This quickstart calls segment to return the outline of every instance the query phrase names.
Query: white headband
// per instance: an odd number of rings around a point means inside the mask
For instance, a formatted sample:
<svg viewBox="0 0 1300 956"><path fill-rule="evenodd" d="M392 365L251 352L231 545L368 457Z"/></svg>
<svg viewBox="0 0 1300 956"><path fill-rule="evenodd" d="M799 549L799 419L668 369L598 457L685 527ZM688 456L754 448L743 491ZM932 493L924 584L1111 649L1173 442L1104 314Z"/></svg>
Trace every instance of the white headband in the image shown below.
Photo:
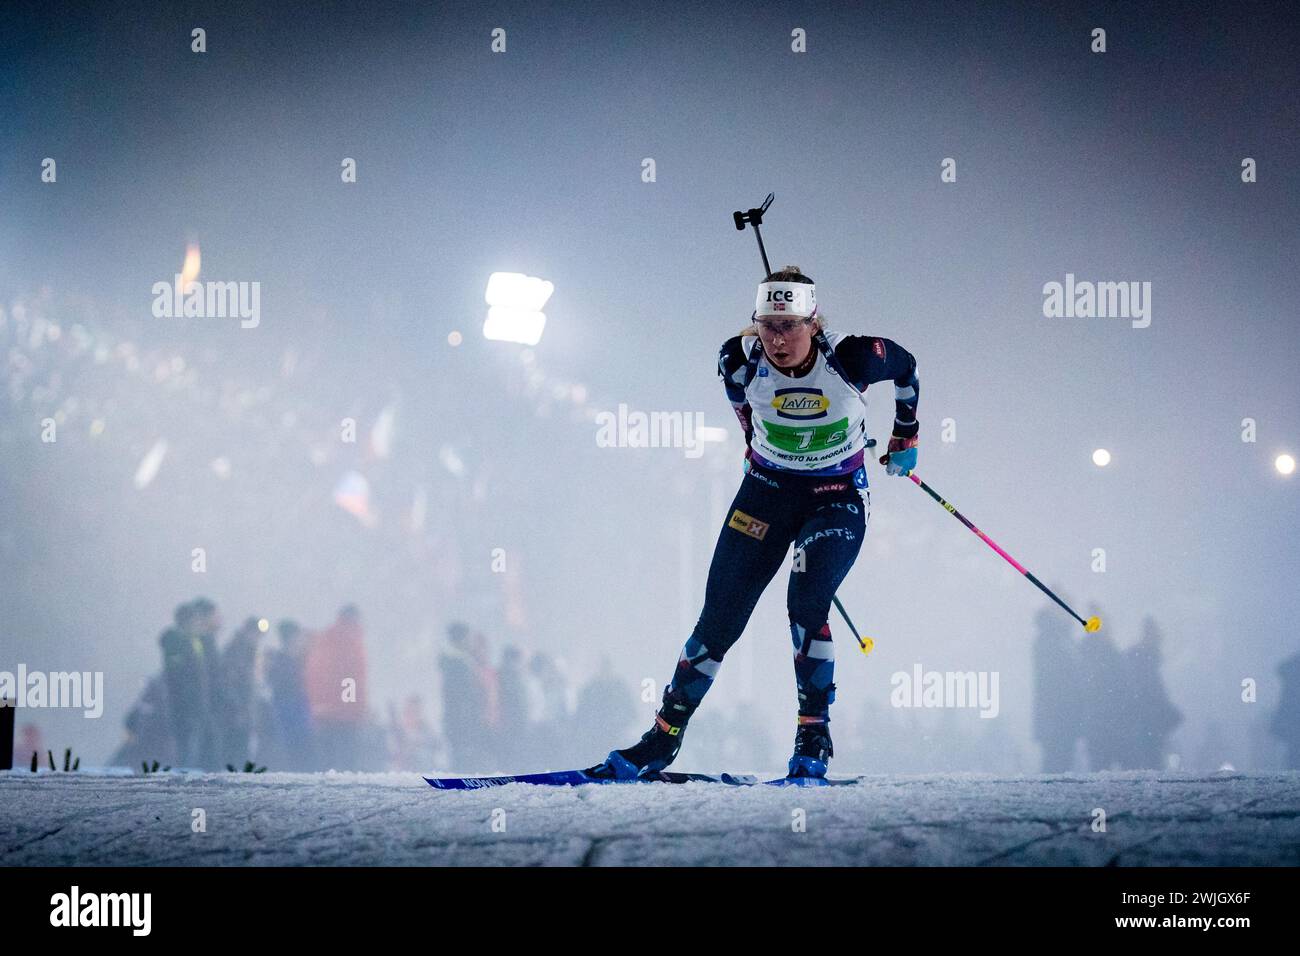
<svg viewBox="0 0 1300 956"><path fill-rule="evenodd" d="M760 283L757 292L755 310L757 315L783 314L788 316L808 318L816 312L815 285L809 283L774 281Z"/></svg>

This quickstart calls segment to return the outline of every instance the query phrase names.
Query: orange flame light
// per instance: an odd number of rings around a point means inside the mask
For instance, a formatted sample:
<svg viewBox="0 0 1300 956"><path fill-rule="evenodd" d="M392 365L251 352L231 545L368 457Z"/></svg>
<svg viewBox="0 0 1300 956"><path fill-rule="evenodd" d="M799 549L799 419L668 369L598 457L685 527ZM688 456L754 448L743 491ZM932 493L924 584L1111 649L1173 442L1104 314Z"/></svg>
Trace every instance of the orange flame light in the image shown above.
<svg viewBox="0 0 1300 956"><path fill-rule="evenodd" d="M187 292L191 283L196 281L200 273L201 261L200 249L197 242L191 242L187 246L184 262L181 273L181 292Z"/></svg>

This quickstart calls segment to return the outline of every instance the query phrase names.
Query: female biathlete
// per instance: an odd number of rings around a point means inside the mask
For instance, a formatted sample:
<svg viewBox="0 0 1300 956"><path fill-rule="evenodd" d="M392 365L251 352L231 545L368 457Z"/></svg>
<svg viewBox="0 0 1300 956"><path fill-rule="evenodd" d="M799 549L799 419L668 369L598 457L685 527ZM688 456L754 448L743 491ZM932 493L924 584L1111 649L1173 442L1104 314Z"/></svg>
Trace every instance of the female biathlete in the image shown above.
<svg viewBox="0 0 1300 956"><path fill-rule="evenodd" d="M718 371L746 436L745 475L718 538L708 576L703 612L683 649L652 726L633 746L615 751L586 773L600 778L631 779L667 768L679 751L687 723L712 684L726 652L740 636L760 596L778 570L792 541L796 547L787 596L798 700L798 726L788 772L791 777L822 777L833 754L828 711L835 698L833 645L828 620L832 599L860 551L869 510L863 392L871 383L893 381L895 388L895 419L887 453L880 460L890 475L902 475L916 466L918 380L913 355L889 339L826 332L818 315L813 280L789 265L758 285L754 324L722 344Z"/></svg>

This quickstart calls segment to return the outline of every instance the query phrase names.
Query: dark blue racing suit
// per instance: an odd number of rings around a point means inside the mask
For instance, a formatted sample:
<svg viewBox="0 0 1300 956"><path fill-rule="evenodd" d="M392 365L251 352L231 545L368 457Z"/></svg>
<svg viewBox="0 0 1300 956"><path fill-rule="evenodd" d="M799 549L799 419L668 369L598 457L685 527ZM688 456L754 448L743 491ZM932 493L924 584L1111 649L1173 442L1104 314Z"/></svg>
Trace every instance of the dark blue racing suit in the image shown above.
<svg viewBox="0 0 1300 956"><path fill-rule="evenodd" d="M714 680L726 652L741 635L761 594L780 568L792 542L796 548L786 593L801 721L826 723L834 696L834 654L828 618L832 600L861 549L870 503L862 452L854 456L835 474L809 474L781 468L751 453L752 422L743 384L734 380L748 361L738 336L727 341L720 350L719 367L730 400L745 431L747 471L721 529L710 566L703 611L683 649L657 719L660 727L674 734L690 718ZM828 361L828 353L839 367L836 371L861 392L873 383L891 381L895 384L895 438L913 438L917 433L916 408L919 388L914 357L891 340L865 336L844 336L831 351L826 339L814 344L811 362Z"/></svg>

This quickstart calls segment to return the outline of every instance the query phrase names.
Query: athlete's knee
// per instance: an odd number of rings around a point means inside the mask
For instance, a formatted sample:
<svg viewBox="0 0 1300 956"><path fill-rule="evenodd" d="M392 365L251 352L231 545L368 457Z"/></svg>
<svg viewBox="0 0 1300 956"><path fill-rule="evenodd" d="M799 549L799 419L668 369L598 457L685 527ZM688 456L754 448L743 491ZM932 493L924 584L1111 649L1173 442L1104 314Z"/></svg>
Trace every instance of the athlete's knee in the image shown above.
<svg viewBox="0 0 1300 956"><path fill-rule="evenodd" d="M748 618L737 613L736 608L716 611L706 607L697 622L687 643L688 647L693 644L697 649L690 652L693 656L706 650L715 660L721 661L724 656L740 637Z"/></svg>
<svg viewBox="0 0 1300 956"><path fill-rule="evenodd" d="M839 578L823 578L803 577L792 573L787 593L787 612L792 624L798 622L806 628L816 632L826 622L830 614Z"/></svg>

